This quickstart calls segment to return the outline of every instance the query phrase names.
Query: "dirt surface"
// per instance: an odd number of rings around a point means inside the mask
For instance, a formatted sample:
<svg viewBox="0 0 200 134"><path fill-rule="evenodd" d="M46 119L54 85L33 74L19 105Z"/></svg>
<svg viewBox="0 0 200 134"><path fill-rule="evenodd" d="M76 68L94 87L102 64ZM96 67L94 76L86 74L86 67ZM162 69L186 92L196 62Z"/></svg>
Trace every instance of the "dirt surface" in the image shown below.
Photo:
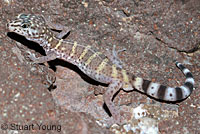
<svg viewBox="0 0 200 134"><path fill-rule="evenodd" d="M138 134L143 133L178 134L200 134L200 44L200 0L164 0L166 1L154 0L90 0L77 1L73 0L53 0L55 1L43 0L39 1L35 0L1 0L0 3L0 91L0 114L1 134L59 133L63 134L80 133L84 134L109 133L120 133L124 132ZM44 53L41 49L38 44L29 42L22 38L20 42L16 42L20 37L7 31L6 27L6 23L10 20L16 17L19 13L26 13L41 14L49 19L53 22L67 26L71 29L67 40L76 41L83 44L89 44L104 52L111 50L114 44L118 50L125 48L128 50L120 53L120 58L124 64L124 68L135 75L167 85L171 86L180 85L184 82L184 76L175 66L174 61L179 61L189 68L193 74L196 82L194 91L189 98L176 104L171 104L157 101L142 94L135 91L127 93L120 91L113 101L120 106L122 116L128 121L127 126L113 127L108 129L103 125L109 117L105 109L102 95L107 88L96 85L82 77L81 73L76 71L75 67L70 64L53 66L57 61L50 62L51 67L47 64L33 64L27 56L26 50L30 50L38 56ZM134 111L138 114L139 112L143 111L140 115L145 116L137 120ZM56 88L48 88L53 82ZM145 130L143 126L150 129Z"/></svg>

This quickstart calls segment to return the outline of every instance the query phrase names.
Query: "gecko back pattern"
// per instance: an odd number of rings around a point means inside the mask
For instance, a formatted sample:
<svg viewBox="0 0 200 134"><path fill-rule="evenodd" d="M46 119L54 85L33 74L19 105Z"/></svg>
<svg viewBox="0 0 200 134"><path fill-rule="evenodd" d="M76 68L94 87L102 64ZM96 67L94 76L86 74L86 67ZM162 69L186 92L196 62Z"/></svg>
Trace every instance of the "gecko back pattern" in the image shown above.
<svg viewBox="0 0 200 134"><path fill-rule="evenodd" d="M126 91L130 91L136 89L144 93L157 99L168 101L175 101L182 100L188 97L192 93L194 85L194 80L192 75L190 71L180 63L176 61L176 66L181 70L186 77L185 83L179 87L170 87L166 86L146 80L135 76L129 73L124 69L117 66L111 59L100 52L90 45L83 45L76 42L71 42L63 40L60 35L57 36L51 29L51 27L43 16L40 16L32 14L19 14L17 18L9 22L7 26L10 32L14 32L21 35L26 37L29 40L36 42L42 46L46 53L46 56L38 57L36 58L33 54L29 57L36 63L41 63L52 60L57 59L55 58L61 59L75 65L84 73L91 78L99 82L103 83L108 84L108 88L104 95L104 100L110 111L112 115L113 124L114 123L122 124L122 120L120 117L120 113L118 109L112 101L114 94L121 89Z"/></svg>

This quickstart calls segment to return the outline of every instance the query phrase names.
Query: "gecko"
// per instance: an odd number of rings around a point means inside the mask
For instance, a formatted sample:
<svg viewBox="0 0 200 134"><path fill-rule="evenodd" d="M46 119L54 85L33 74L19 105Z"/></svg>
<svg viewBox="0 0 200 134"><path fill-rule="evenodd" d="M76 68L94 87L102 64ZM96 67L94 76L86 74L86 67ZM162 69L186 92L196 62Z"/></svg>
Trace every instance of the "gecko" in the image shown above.
<svg viewBox="0 0 200 134"><path fill-rule="evenodd" d="M42 63L56 59L61 59L72 64L76 66L86 75L98 82L103 83L108 85L107 89L103 95L103 99L109 110L111 114L110 120L114 123L121 125L123 123L123 119L120 115L120 111L118 106L113 103L113 96L121 89L125 91L131 91L135 89L152 97L156 99L172 102L174 102L186 99L192 93L194 86L194 79L192 73L185 66L178 62L175 63L178 68L182 71L186 78L185 83L181 86L175 87L171 87L167 86L144 79L131 74L113 61L113 60L101 52L96 50L92 45L82 45L75 41L68 41L61 38L65 35L67 30L61 26L55 27L49 22L41 15L27 14L21 13L14 19L8 22L7 25L9 32L13 32L23 36L28 40L33 41L39 44L45 50L46 56L36 57L33 53L29 56L32 61L36 63ZM51 29L56 28L62 31L56 35Z"/></svg>

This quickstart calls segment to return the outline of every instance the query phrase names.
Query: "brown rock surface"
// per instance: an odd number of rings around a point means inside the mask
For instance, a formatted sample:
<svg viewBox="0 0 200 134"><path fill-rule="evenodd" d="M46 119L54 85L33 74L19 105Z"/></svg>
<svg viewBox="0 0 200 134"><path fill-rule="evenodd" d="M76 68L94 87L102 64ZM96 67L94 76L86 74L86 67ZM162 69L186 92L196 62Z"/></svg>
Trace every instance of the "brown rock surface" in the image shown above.
<svg viewBox="0 0 200 134"><path fill-rule="evenodd" d="M196 134L200 133L200 50L200 0L190 0L186 1L182 0L167 0L163 1L155 0L151 1L147 0L124 1L118 0L98 0L94 1L56 0L52 1L46 0L39 1L15 0L1 0L0 5L0 71L0 120L1 128L0 133L11 134L18 133L75 133L112 133L109 130L98 125L95 120L99 118L103 120L109 116L102 107L103 103L102 96L100 95L95 96L94 91L100 89L106 90L106 88L94 85L92 85L80 77L79 73L73 71L70 67L56 66L56 72L43 65L32 64L25 55L24 50L28 49L25 42L20 45L13 40L13 35L7 34L6 23L20 13L28 13L41 14L50 18L53 22L72 27L69 37L67 39L94 46L106 53L106 48L111 49L115 43L118 49L126 48L128 50L120 54L121 61L123 61L127 70L136 75L150 80L154 80L170 86L179 85L184 82L184 76L174 65L175 60L184 63L192 72L196 81L195 90L189 98L182 102L178 103L179 106L155 101L137 92L125 93L121 91L115 99L115 103L120 105L123 112L123 116L129 116L132 107L136 107L140 104L148 105L148 110L151 117L157 120L160 134L172 134L187 133ZM3 130L2 126L5 127L5 123L11 127L10 125L28 126L35 125L33 130ZM178 115L174 117L166 116L161 109L165 111L177 111ZM56 75L56 80L57 88L50 92L47 88L54 80ZM58 127L53 130L48 130L44 127L48 125L54 125ZM42 123L44 126L43 130L39 130L37 126ZM61 131L59 132L59 126L61 126ZM104 93L103 91L96 94ZM160 106L155 108L155 105Z"/></svg>

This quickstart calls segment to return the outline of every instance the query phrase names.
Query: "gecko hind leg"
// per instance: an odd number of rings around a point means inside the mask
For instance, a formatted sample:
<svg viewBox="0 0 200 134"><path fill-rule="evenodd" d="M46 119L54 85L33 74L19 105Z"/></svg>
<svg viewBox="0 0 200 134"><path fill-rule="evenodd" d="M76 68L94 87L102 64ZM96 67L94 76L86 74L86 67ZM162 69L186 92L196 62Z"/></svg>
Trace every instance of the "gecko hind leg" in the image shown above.
<svg viewBox="0 0 200 134"><path fill-rule="evenodd" d="M110 53L108 49L107 52L108 50L107 54L106 54L108 57L112 62L114 64L118 67L121 68L123 67L123 63L118 56L118 53L125 51L126 51L126 48L124 48L120 50L116 50L116 45L113 45L112 54L111 51Z"/></svg>
<svg viewBox="0 0 200 134"><path fill-rule="evenodd" d="M119 108L116 106L115 105L113 101L112 102L113 97L117 91L119 91L122 85L120 81L115 80L114 82L113 80L113 82L109 84L108 89L105 93L104 96L104 101L106 104L112 115L111 119L108 122L108 124L109 126L115 123L119 124L120 126L122 123L122 122Z"/></svg>

